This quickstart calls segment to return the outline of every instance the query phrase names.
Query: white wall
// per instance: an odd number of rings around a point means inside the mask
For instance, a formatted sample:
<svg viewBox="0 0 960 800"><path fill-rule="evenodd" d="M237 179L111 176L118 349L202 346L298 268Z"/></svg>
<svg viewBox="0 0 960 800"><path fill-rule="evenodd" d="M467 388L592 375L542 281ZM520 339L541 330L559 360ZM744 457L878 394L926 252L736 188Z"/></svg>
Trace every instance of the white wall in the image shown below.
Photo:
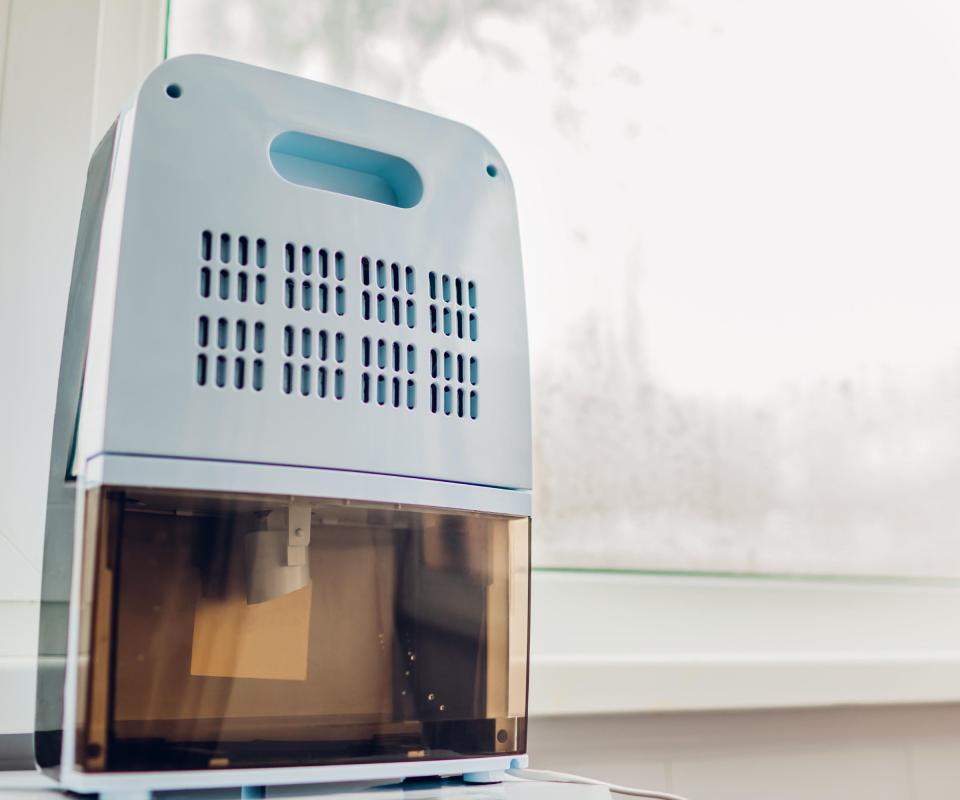
<svg viewBox="0 0 960 800"><path fill-rule="evenodd" d="M960 794L960 706L950 705L683 714L533 719L529 733L532 766L567 771L630 785L666 789L698 800L949 800Z"/></svg>
<svg viewBox="0 0 960 800"><path fill-rule="evenodd" d="M0 600L30 599L38 596L47 466L66 295L90 141L89 128L76 121L88 119L92 105L97 19L79 2L33 3L28 0L12 0L9 5L8 33L0 125L0 341L6 342L0 410Z"/></svg>
<svg viewBox="0 0 960 800"><path fill-rule="evenodd" d="M4 343L0 373L0 735L28 731L32 727L38 609L49 448L67 293L88 158L94 147L141 78L160 57L163 1L89 0L0 0L0 342Z"/></svg>
<svg viewBox="0 0 960 800"><path fill-rule="evenodd" d="M39 596L44 510L51 429L67 293L88 156L145 72L159 59L162 28L161 1L128 3L123 0L0 0L0 49L0 63L5 63L0 91L0 340L5 346L0 378L0 601L33 600Z"/></svg>

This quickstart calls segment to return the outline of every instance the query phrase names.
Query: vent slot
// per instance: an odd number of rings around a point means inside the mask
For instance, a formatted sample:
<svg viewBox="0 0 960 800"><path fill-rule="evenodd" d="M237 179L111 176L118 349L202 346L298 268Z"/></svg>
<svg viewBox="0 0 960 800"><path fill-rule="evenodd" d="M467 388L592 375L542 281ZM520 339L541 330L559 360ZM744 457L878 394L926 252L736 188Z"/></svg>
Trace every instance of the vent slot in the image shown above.
<svg viewBox="0 0 960 800"><path fill-rule="evenodd" d="M236 349L241 352L245 350L246 346L246 331L247 333L246 323L243 319L236 322L236 330L235 335Z"/></svg>
<svg viewBox="0 0 960 800"><path fill-rule="evenodd" d="M313 302L313 285L308 281L303 281L301 285L301 304L303 309L307 311L311 310ZM320 308L322 312L324 309Z"/></svg>

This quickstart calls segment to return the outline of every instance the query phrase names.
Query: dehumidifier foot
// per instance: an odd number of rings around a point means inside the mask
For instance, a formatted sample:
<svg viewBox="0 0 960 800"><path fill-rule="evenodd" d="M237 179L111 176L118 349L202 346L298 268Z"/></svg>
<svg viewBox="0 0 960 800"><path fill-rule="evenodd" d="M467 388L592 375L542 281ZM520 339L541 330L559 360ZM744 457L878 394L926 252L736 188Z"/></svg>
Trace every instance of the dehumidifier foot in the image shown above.
<svg viewBox="0 0 960 800"><path fill-rule="evenodd" d="M489 784L500 783L504 780L505 774L503 770L493 770L491 771L481 771L464 773L462 777L465 783L476 784Z"/></svg>

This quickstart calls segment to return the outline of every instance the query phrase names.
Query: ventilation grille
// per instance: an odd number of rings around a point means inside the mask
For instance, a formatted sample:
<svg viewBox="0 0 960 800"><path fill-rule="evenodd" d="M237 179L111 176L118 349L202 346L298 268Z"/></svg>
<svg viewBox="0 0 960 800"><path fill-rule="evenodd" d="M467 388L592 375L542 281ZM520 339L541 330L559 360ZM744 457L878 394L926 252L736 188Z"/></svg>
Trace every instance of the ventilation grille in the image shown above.
<svg viewBox="0 0 960 800"><path fill-rule="evenodd" d="M479 414L479 364L476 356L461 349L469 342L478 342L477 287L475 281L445 273L431 271L428 276L430 302L429 323L431 334L463 340L460 351L436 348L430 350L430 409L432 413L462 418L477 419Z"/></svg>
<svg viewBox="0 0 960 800"><path fill-rule="evenodd" d="M434 272L429 272L430 313L430 329L433 334L441 333L446 336L453 336L459 339L467 338L474 343L478 340L477 294L475 281L464 282L462 278Z"/></svg>
<svg viewBox="0 0 960 800"><path fill-rule="evenodd" d="M324 329L316 330L306 327L297 328L287 325L283 331L283 354L285 358L282 373L282 391L286 394L297 392L304 396L316 395L321 398L331 396L338 400L344 397L345 379L342 365L346 357L346 335L342 332L331 333Z"/></svg>
<svg viewBox="0 0 960 800"><path fill-rule="evenodd" d="M361 401L366 404L374 403L380 406L404 407L412 411L416 406L416 385L414 377L416 370L416 350L413 344L404 344L398 341L390 342L384 339L375 340L370 337L363 337L361 344L361 363L364 370L361 375Z"/></svg>
<svg viewBox="0 0 960 800"><path fill-rule="evenodd" d="M449 273L428 271L429 316L419 321L422 330L414 339L431 334L439 340L429 351L429 363L419 364L416 344L389 336L389 329L417 330L417 272L412 265L364 256L352 261L343 251L288 242L276 249L268 266L268 244L264 239L203 230L200 235L199 294L206 309L198 318L196 369L196 383L204 387L278 391L286 395L341 400L359 390L359 401L368 406L410 410L417 409L418 368L431 374L420 383L430 392L419 401L435 415L475 420L479 415L478 358L472 345L478 341L477 285L474 281ZM265 322L243 317L245 304L268 306L263 311L288 317L275 324L270 342ZM348 261L360 269L360 303L348 307L347 286ZM352 340L349 360L346 329L354 330L358 324L368 329ZM268 301L268 278L282 288ZM278 357L272 372L267 373L267 357ZM335 331L330 324L339 317L344 318Z"/></svg>
<svg viewBox="0 0 960 800"><path fill-rule="evenodd" d="M430 349L430 373L432 381L430 388L430 411L436 414L455 415L462 418L467 416L471 419L476 419L479 411L479 399L477 389L479 374L479 366L477 357L436 349Z"/></svg>
<svg viewBox="0 0 960 800"><path fill-rule="evenodd" d="M238 236L235 244L230 234L222 232L214 244L214 236L211 231L204 231L201 236L201 259L203 263L200 269L199 291L202 298L214 298L225 301L234 298L241 303L254 302L262 306L266 301L267 279L263 271L266 266L266 242L258 238L252 247L247 236ZM251 266L251 257L256 266L254 270L247 269ZM214 248L217 252L214 259Z"/></svg>
<svg viewBox="0 0 960 800"><path fill-rule="evenodd" d="M232 387L236 389L251 388L256 391L263 390L263 359L259 357L264 352L266 331L264 323L256 322L251 328L244 319L232 321L225 317L213 318L203 315L198 318L197 341L196 382L202 386L211 385L221 388Z"/></svg>
<svg viewBox="0 0 960 800"><path fill-rule="evenodd" d="M405 326L412 329L416 326L415 281L415 272L413 267L408 265L404 267L395 262L388 264L382 260L377 260L373 265L368 257L362 257L361 262L361 277L364 288L361 297L361 312L364 320L376 319L380 323L391 324L397 327Z"/></svg>
<svg viewBox="0 0 960 800"><path fill-rule="evenodd" d="M306 311L316 310L323 314L333 312L342 317L346 312L347 303L346 290L343 284L346 273L344 253L337 251L331 255L326 248L320 248L315 251L308 245L298 247L292 243L286 243L284 250L284 268L287 276L284 281L283 303L287 309L301 308Z"/></svg>

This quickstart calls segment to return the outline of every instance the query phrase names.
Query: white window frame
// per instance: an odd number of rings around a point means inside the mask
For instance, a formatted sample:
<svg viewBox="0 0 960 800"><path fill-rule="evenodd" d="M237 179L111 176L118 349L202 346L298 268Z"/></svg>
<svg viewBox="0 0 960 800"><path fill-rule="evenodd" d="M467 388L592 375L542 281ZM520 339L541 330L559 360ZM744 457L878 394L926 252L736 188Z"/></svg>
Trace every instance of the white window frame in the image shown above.
<svg viewBox="0 0 960 800"><path fill-rule="evenodd" d="M953 620L960 619L960 583L921 581L743 577L537 570L533 582L530 713L556 715L960 701L960 649L951 637ZM102 0L77 4L47 0L0 0L0 234L0 302L14 295L24 302L65 302L87 156L145 74L162 58L167 0ZM29 521L30 530L43 531L42 489L23 499L13 472L25 470L45 487L46 462L64 307L43 320L49 334L37 334L33 357L44 366L34 382L41 401L31 411L0 393L0 437L24 424L37 450L31 462L0 457L0 532L4 531L4 507L19 502L31 505L18 519ZM0 574L0 733L27 733L32 728L40 542L27 556L37 572L22 591L4 592L3 563ZM55 291L36 301L25 290L30 279L2 264L21 263L42 233L48 258L58 263ZM30 164L31 153L3 152L37 128L37 108L63 109L55 130L43 132L43 146L67 154L44 170ZM52 202L43 208L18 202L18 187L27 181L43 182ZM22 339L23 331L0 312L0 339ZM49 25L51 17L67 13L72 23ZM79 144L76 131L90 132Z"/></svg>
<svg viewBox="0 0 960 800"><path fill-rule="evenodd" d="M163 57L167 0L0 0L0 339L6 343L0 393L0 734L29 733L33 728L39 594L48 460L66 300L88 159L94 148L144 77Z"/></svg>

